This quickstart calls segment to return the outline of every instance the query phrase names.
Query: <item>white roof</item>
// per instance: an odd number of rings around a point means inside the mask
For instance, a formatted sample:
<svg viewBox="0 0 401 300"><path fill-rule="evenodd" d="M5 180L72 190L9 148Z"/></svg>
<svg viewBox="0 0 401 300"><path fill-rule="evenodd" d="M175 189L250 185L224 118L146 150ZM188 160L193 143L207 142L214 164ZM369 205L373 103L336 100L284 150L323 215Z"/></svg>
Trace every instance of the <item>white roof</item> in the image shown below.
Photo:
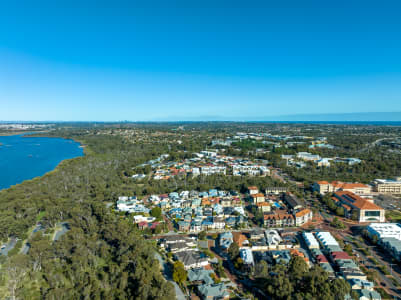
<svg viewBox="0 0 401 300"><path fill-rule="evenodd" d="M315 235L323 245L328 246L335 245L339 246L338 242L335 239L329 232L317 232Z"/></svg>
<svg viewBox="0 0 401 300"><path fill-rule="evenodd" d="M393 223L371 223L367 228L369 232L376 234L379 238L392 237L396 238L401 240L401 228L399 224Z"/></svg>
<svg viewBox="0 0 401 300"><path fill-rule="evenodd" d="M319 244L317 240L315 238L313 234L308 232L304 232L303 235L305 240L308 245L313 246L319 246Z"/></svg>
<svg viewBox="0 0 401 300"><path fill-rule="evenodd" d="M251 250L249 249L241 249L240 252L240 256L243 260L245 263L250 264L254 264L253 255Z"/></svg>

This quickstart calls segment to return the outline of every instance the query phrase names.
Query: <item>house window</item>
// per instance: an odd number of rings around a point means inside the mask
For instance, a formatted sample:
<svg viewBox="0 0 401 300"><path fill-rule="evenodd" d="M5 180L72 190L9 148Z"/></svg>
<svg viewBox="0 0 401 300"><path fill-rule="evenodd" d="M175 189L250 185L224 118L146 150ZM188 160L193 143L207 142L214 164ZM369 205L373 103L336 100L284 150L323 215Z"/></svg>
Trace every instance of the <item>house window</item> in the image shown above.
<svg viewBox="0 0 401 300"><path fill-rule="evenodd" d="M368 217L379 217L380 215L380 211L365 211L365 216Z"/></svg>

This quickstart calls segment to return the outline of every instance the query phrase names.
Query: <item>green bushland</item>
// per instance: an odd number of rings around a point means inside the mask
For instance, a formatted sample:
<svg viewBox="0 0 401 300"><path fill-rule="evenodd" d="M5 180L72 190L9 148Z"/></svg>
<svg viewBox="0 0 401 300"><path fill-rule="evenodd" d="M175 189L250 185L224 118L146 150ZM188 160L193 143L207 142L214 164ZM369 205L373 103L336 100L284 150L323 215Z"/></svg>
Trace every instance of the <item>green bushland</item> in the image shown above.
<svg viewBox="0 0 401 300"><path fill-rule="evenodd" d="M174 287L163 279L154 256L154 246L143 238L131 223L115 214L105 206L104 201L115 201L120 194L133 194L132 185L123 174L124 170L155 156L159 151L149 146L132 144L119 137L100 135L86 134L81 131L66 132L62 137L72 138L85 145L86 156L64 161L53 171L39 178L34 179L0 192L0 238L4 240L11 236L26 238L28 232L38 220L47 228L54 228L60 221L68 222L71 229L58 242L52 242L49 236L39 231L29 238L30 248L28 255L16 254L4 261L1 266L2 272L0 290L17 299L168 299L174 298Z"/></svg>

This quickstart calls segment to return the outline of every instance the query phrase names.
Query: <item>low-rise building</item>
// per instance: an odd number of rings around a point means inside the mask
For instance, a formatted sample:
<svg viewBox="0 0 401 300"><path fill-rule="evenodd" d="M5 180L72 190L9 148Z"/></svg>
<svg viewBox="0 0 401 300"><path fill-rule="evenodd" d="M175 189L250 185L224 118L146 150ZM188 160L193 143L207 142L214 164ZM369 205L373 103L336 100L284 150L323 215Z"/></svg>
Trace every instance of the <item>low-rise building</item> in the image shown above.
<svg viewBox="0 0 401 300"><path fill-rule="evenodd" d="M251 195L259 193L259 189L255 186L251 186L249 187L248 188L249 194Z"/></svg>
<svg viewBox="0 0 401 300"><path fill-rule="evenodd" d="M334 193L334 198L340 200L340 206L345 205L349 206L352 210L357 212L357 217L359 222L385 222L385 210L377 205L373 203L373 200L366 199L359 196L351 192L347 191L339 191ZM348 211L347 209L344 210Z"/></svg>
<svg viewBox="0 0 401 300"><path fill-rule="evenodd" d="M233 236L231 232L223 232L225 233L221 233L219 237L219 244L220 248L224 251L228 250L228 249L233 242Z"/></svg>
<svg viewBox="0 0 401 300"><path fill-rule="evenodd" d="M198 291L202 299L205 300L229 299L230 296L228 288L224 283L218 283L220 284L200 285L198 287Z"/></svg>
<svg viewBox="0 0 401 300"><path fill-rule="evenodd" d="M339 247L339 244L331 234L330 232L316 232L315 235L317 239L324 248L328 249L330 245L331 246L335 246Z"/></svg>
<svg viewBox="0 0 401 300"><path fill-rule="evenodd" d="M397 177L394 179L375 179L372 184L373 184L373 190L376 192L384 194L401 194L401 177Z"/></svg>
<svg viewBox="0 0 401 300"><path fill-rule="evenodd" d="M372 236L373 235L377 236L378 240L385 238L395 238L399 240L401 240L401 227L399 224L393 223L371 223L367 228L368 233Z"/></svg>
<svg viewBox="0 0 401 300"><path fill-rule="evenodd" d="M360 195L367 195L371 193L371 186L360 183L347 183L339 181L328 182L326 181L319 181L314 183L312 187L314 191L316 191L323 195L327 193L331 193L339 191L349 191L355 194Z"/></svg>
<svg viewBox="0 0 401 300"><path fill-rule="evenodd" d="M240 256L244 263L245 264L250 265L254 265L254 261L252 251L249 249L240 249Z"/></svg>
<svg viewBox="0 0 401 300"><path fill-rule="evenodd" d="M311 210L306 208L300 210L295 213L295 225L297 226L301 226L308 222L312 220L313 216L313 214Z"/></svg>
<svg viewBox="0 0 401 300"><path fill-rule="evenodd" d="M299 199L294 195L290 193L285 193L287 194L283 194L283 200L287 205L290 209L295 210L302 208L302 205Z"/></svg>
<svg viewBox="0 0 401 300"><path fill-rule="evenodd" d="M260 193L255 193L257 194L252 194L251 197L251 202L254 204L261 203L265 202L265 198L264 194Z"/></svg>
<svg viewBox="0 0 401 300"><path fill-rule="evenodd" d="M293 215L286 212L277 210L271 213L267 214L264 215L264 225L268 227L288 227L295 226L295 219Z"/></svg>
<svg viewBox="0 0 401 300"><path fill-rule="evenodd" d="M270 247L268 248L276 247L282 242L282 238L281 237L277 231L272 229L269 229L264 232L267 245Z"/></svg>
<svg viewBox="0 0 401 300"><path fill-rule="evenodd" d="M350 285L352 290L356 290L365 289L372 291L374 290L374 284L371 282L367 280L355 279L351 279L347 281Z"/></svg>
<svg viewBox="0 0 401 300"><path fill-rule="evenodd" d="M322 158L320 156L316 154L316 155L306 152L298 152L297 154L297 158L307 161L316 161L320 159Z"/></svg>
<svg viewBox="0 0 401 300"><path fill-rule="evenodd" d="M262 202L260 203L256 203L256 207L264 213L266 212L270 212L271 210L271 204L267 202Z"/></svg>
<svg viewBox="0 0 401 300"><path fill-rule="evenodd" d="M266 195L273 194L277 195L282 193L286 193L288 190L288 188L286 187L267 187L265 190Z"/></svg>
<svg viewBox="0 0 401 300"><path fill-rule="evenodd" d="M312 233L308 232L303 232L302 235L306 244L307 245L309 249L319 249L320 247L318 242Z"/></svg>
<svg viewBox="0 0 401 300"><path fill-rule="evenodd" d="M188 251L183 251L175 253L174 255L175 259L183 263L184 267L186 270L194 268L200 268L205 266L209 264L208 258L204 255L197 251L193 251L187 250Z"/></svg>
<svg viewBox="0 0 401 300"><path fill-rule="evenodd" d="M373 291L366 289L360 289L362 290L358 290L359 295L359 299L357 300L380 300L382 299L379 293L373 290Z"/></svg>

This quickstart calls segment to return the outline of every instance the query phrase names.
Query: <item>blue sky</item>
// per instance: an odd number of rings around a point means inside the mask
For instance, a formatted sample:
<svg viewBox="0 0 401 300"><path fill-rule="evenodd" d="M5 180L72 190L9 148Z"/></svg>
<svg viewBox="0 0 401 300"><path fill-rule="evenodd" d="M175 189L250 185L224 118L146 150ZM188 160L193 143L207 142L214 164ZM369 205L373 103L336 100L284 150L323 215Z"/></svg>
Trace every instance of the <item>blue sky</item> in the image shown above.
<svg viewBox="0 0 401 300"><path fill-rule="evenodd" d="M300 114L317 114L359 112L401 112L401 1L395 1L283 1L99 1L22 1L0 1L0 120L92 120L107 121L130 120L134 121L155 120L261 120L273 116Z"/></svg>

